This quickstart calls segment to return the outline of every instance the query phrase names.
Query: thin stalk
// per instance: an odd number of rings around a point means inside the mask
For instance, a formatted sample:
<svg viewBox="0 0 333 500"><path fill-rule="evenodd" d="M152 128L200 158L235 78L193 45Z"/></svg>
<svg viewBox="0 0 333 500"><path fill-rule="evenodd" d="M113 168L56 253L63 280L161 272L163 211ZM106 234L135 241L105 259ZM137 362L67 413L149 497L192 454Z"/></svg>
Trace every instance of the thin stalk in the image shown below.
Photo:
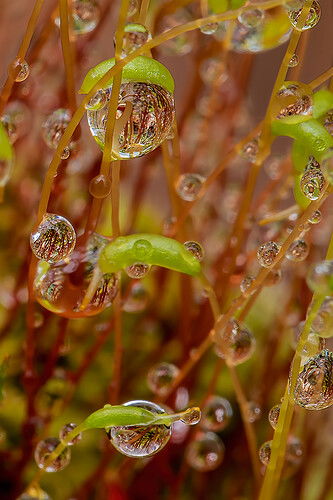
<svg viewBox="0 0 333 500"><path fill-rule="evenodd" d="M60 28L60 33L63 56L65 68L66 84L67 98L69 107L72 113L74 113L77 106L76 100L75 77L75 57L73 44L70 40L70 27L69 18L71 18L68 4L68 0L59 0Z"/></svg>

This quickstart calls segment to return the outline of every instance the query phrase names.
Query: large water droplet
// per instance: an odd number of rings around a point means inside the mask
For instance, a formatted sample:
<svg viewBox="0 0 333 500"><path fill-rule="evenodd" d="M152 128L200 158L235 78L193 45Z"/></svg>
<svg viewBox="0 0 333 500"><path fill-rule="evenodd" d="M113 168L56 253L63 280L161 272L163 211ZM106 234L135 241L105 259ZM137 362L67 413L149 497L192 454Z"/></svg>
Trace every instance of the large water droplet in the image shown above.
<svg viewBox="0 0 333 500"><path fill-rule="evenodd" d="M64 443L68 446L73 446L73 445L78 443L82 438L82 434L81 433L77 434L74 438L69 441L68 440L68 436L73 430L77 428L77 424L73 423L69 423L64 425L61 429L59 433L59 437L61 441L66 442Z"/></svg>
<svg viewBox="0 0 333 500"><path fill-rule="evenodd" d="M65 448L57 458L49 464L48 460L51 454L57 447L61 441L57 438L48 438L41 441L37 444L34 455L37 464L39 468L44 470L47 472L55 472L59 471L63 469L69 464L71 457L71 453L69 448Z"/></svg>
<svg viewBox="0 0 333 500"><path fill-rule="evenodd" d="M303 26L299 27L297 26L300 15L301 15L302 9L294 10L290 10L288 13L290 21L294 28L300 31L304 31L312 28L317 25L320 19L321 15L321 8L320 3L316 0L314 0L311 6L305 22Z"/></svg>

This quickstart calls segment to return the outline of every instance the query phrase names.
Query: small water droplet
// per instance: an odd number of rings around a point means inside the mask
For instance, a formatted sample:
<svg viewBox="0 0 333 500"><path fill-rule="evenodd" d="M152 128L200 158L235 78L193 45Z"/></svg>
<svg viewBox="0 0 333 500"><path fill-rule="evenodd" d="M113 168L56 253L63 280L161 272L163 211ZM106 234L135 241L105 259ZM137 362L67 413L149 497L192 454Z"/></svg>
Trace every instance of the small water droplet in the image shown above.
<svg viewBox="0 0 333 500"><path fill-rule="evenodd" d="M248 401L246 407L246 416L247 420L251 423L253 423L259 419L260 419L262 412L261 407L254 401Z"/></svg>
<svg viewBox="0 0 333 500"><path fill-rule="evenodd" d="M52 149L56 149L60 141L63 134L69 123L71 118L71 114L69 110L62 108L56 110L48 116L42 126L42 130L43 138L48 147Z"/></svg>
<svg viewBox="0 0 333 500"><path fill-rule="evenodd" d="M147 378L147 382L148 386L153 393L160 396L165 394L168 390L170 386L177 377L179 373L179 368L173 364L163 362L153 367L148 373Z"/></svg>
<svg viewBox="0 0 333 500"><path fill-rule="evenodd" d="M126 268L126 272L129 277L133 279L140 279L146 276L150 270L150 266L146 264L142 263L134 263Z"/></svg>
<svg viewBox="0 0 333 500"><path fill-rule="evenodd" d="M246 327L241 327L236 320L230 320L224 329L219 329L218 324L215 328L215 341L216 345L215 348L217 355L227 360L227 362L233 365L237 365L246 361L251 357L255 349L256 342L252 333Z"/></svg>
<svg viewBox="0 0 333 500"><path fill-rule="evenodd" d="M261 446L259 450L259 458L262 464L266 466L267 466L270 460L271 454L271 447L272 441L265 441Z"/></svg>
<svg viewBox="0 0 333 500"><path fill-rule="evenodd" d="M301 178L300 185L303 193L308 199L312 200L316 200L319 198L323 191L325 183L325 178L320 168L315 167L311 163L306 169L304 173Z"/></svg>
<svg viewBox="0 0 333 500"><path fill-rule="evenodd" d="M233 415L232 408L230 402L226 399L222 397L218 396L211 396L203 408L202 411L201 427L206 430L215 432L223 430L229 423Z"/></svg>
<svg viewBox="0 0 333 500"><path fill-rule="evenodd" d="M315 210L311 216L309 217L308 222L311 224L317 224L321 222L322 218L322 214L320 210Z"/></svg>
<svg viewBox="0 0 333 500"><path fill-rule="evenodd" d="M253 288L251 292L249 292L249 289L254 281L256 279L250 276L248 276L244 278L243 279L240 284L240 290L244 297L247 297L255 292L255 288L254 290Z"/></svg>
<svg viewBox="0 0 333 500"><path fill-rule="evenodd" d="M130 23L125 26L123 40L122 53L123 57L137 49L143 45L151 39L151 35L148 29L144 25L137 23ZM115 45L115 38L114 43Z"/></svg>
<svg viewBox="0 0 333 500"><path fill-rule="evenodd" d="M333 261L322 261L311 266L306 278L307 284L312 291L317 292L324 295L331 295L333 291Z"/></svg>
<svg viewBox="0 0 333 500"><path fill-rule="evenodd" d="M194 241L188 241L184 243L184 247L200 262L203 260L204 256L204 251L202 247L198 242Z"/></svg>
<svg viewBox="0 0 333 500"><path fill-rule="evenodd" d="M276 429L277 426L280 413L281 406L280 405L276 405L272 407L269 412L268 417L269 422L273 429Z"/></svg>
<svg viewBox="0 0 333 500"><path fill-rule="evenodd" d="M198 196L202 186L205 180L205 178L198 174L192 173L188 173L180 176L176 184L176 189L177 193L182 200L190 202L196 200Z"/></svg>
<svg viewBox="0 0 333 500"><path fill-rule="evenodd" d="M299 59L297 55L298 54L293 54L290 60L289 61L288 66L291 68L296 67L299 63Z"/></svg>
<svg viewBox="0 0 333 500"><path fill-rule="evenodd" d="M307 243L303 240L302 239L298 239L293 242L288 249L286 253L286 257L290 260L296 262L304 261L307 257L309 253L309 247Z"/></svg>
<svg viewBox="0 0 333 500"><path fill-rule="evenodd" d="M61 442L58 438L52 438L52 437L41 441L37 444L34 455L36 463L40 469L42 469L48 472L55 472L59 471L63 469L69 464L71 457L71 453L69 448L65 448L57 458L48 465L48 460L51 454L57 447Z"/></svg>
<svg viewBox="0 0 333 500"><path fill-rule="evenodd" d="M225 448L220 438L213 432L200 433L192 442L191 441L188 445L185 452L186 460L191 467L200 472L205 472L214 470L218 468L222 461L224 456Z"/></svg>
<svg viewBox="0 0 333 500"><path fill-rule="evenodd" d="M241 152L241 156L245 159L253 163L256 161L259 150L259 138L255 137L244 146Z"/></svg>
<svg viewBox="0 0 333 500"><path fill-rule="evenodd" d="M216 33L217 29L218 29L219 25L218 23L210 23L200 27L201 34L202 33L206 35L211 35L215 33Z"/></svg>
<svg viewBox="0 0 333 500"><path fill-rule="evenodd" d="M238 17L238 21L245 26L249 28L255 28L262 24L264 21L265 17L265 13L263 10L259 9L250 9L248 10L244 10Z"/></svg>
<svg viewBox="0 0 333 500"><path fill-rule="evenodd" d="M194 425L198 424L201 418L201 413L200 408L196 407L192 408L190 408L184 412L183 413L180 419L181 421L187 425Z"/></svg>
<svg viewBox="0 0 333 500"><path fill-rule="evenodd" d="M90 181L89 186L89 191L91 195L98 199L102 199L107 197L111 192L111 179L108 177L102 174L96 176Z"/></svg>
<svg viewBox="0 0 333 500"><path fill-rule="evenodd" d="M263 244L258 248L257 253L257 258L260 265L267 268L273 265L280 250L281 246L277 243L273 241L270 241Z"/></svg>
<svg viewBox="0 0 333 500"><path fill-rule="evenodd" d="M15 77L15 81L17 82L21 82L25 81L28 77L30 73L30 68L28 64L25 60L16 60L13 65L13 69L16 75Z"/></svg>
<svg viewBox="0 0 333 500"><path fill-rule="evenodd" d="M73 446L73 445L78 443L82 438L82 434L81 433L75 436L72 440L68 441L68 436L73 430L77 428L77 424L73 423L68 423L63 426L59 433L59 437L62 442L64 442L68 446Z"/></svg>
<svg viewBox="0 0 333 500"><path fill-rule="evenodd" d="M103 89L99 89L96 93L88 102L85 106L86 109L92 111L96 111L101 109L106 105L107 101L107 95L105 91Z"/></svg>

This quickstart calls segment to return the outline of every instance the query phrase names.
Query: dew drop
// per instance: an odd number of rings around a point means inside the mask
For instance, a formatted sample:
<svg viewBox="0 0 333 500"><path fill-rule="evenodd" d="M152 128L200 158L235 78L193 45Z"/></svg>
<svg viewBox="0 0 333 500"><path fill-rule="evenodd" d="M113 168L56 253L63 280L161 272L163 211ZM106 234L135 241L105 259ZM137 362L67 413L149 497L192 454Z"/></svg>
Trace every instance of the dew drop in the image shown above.
<svg viewBox="0 0 333 500"><path fill-rule="evenodd" d="M232 417L233 413L232 408L230 402L226 399L222 397L218 396L211 396L206 403L202 410L201 426L204 430L217 432L223 430L229 423Z"/></svg>
<svg viewBox="0 0 333 500"><path fill-rule="evenodd" d="M327 296L333 294L333 261L322 261L311 266L306 278L307 284L311 290Z"/></svg>
<svg viewBox="0 0 333 500"><path fill-rule="evenodd" d="M96 176L90 181L89 186L89 191L91 195L98 199L102 199L107 197L111 192L111 179L103 174L101 174Z"/></svg>
<svg viewBox="0 0 333 500"><path fill-rule="evenodd" d="M218 468L222 461L224 456L225 448L220 438L214 432L206 432L198 435L193 441L189 443L185 451L185 456L188 463L191 467L200 472L205 472L214 470Z"/></svg>
<svg viewBox="0 0 333 500"><path fill-rule="evenodd" d="M300 184L302 192L308 199L313 200L317 200L321 195L323 191L325 183L325 178L320 168L311 165L306 168L304 173L301 178Z"/></svg>
<svg viewBox="0 0 333 500"><path fill-rule="evenodd" d="M253 163L256 161L258 152L259 152L259 140L257 136L256 138L254 138L246 144L243 148L241 152L241 156L245 159Z"/></svg>
<svg viewBox="0 0 333 500"><path fill-rule="evenodd" d="M134 263L126 268L126 272L129 277L133 279L140 279L144 277L148 274L149 271L151 266L143 263Z"/></svg>
<svg viewBox="0 0 333 500"><path fill-rule="evenodd" d="M317 0L313 0L309 13L303 26L298 28L297 24L303 8L296 10L289 10L288 14L290 21L293 27L299 31L304 31L312 28L316 26L320 20L321 14L321 8L320 4Z"/></svg>
<svg viewBox="0 0 333 500"><path fill-rule="evenodd" d="M72 440L68 441L67 440L68 436L77 426L77 424L73 423L68 423L63 426L59 433L59 437L61 441L65 443L68 446L73 446L73 445L78 443L82 438L82 434L80 433L73 438Z"/></svg>
<svg viewBox="0 0 333 500"><path fill-rule="evenodd" d="M244 278L243 279L240 284L240 290L244 297L247 297L255 292L255 289L254 289L250 292L249 293L249 289L255 280L256 279L250 276L248 276Z"/></svg>
<svg viewBox="0 0 333 500"><path fill-rule="evenodd" d="M249 10L244 10L238 17L238 21L245 26L249 28L255 28L262 24L264 21L265 17L265 13L263 10L259 9L251 9Z"/></svg>
<svg viewBox="0 0 333 500"><path fill-rule="evenodd" d="M170 386L174 381L177 377L179 373L179 368L173 364L164 362L153 367L148 373L147 378L147 382L148 386L153 393L160 396L166 394Z"/></svg>
<svg viewBox="0 0 333 500"><path fill-rule="evenodd" d="M16 60L13 65L13 69L16 75L15 77L15 81L17 82L21 82L25 81L28 77L30 73L30 68L28 64L25 60Z"/></svg>
<svg viewBox="0 0 333 500"><path fill-rule="evenodd" d="M299 59L297 55L298 54L293 54L290 60L289 61L288 65L291 69L292 68L296 67L299 63Z"/></svg>
<svg viewBox="0 0 333 500"><path fill-rule="evenodd" d="M326 297L319 309L315 318L312 323L312 328L316 334L324 338L331 338L333 335L333 297Z"/></svg>
<svg viewBox="0 0 333 500"><path fill-rule="evenodd" d="M272 441L265 441L261 446L259 450L259 458L262 464L266 466L267 466L270 460L271 454L271 449Z"/></svg>
<svg viewBox="0 0 333 500"><path fill-rule="evenodd" d="M128 313L137 313L141 312L146 309L149 301L149 294L146 288L139 282L135 283L135 281L131 288L130 292L123 305L123 310Z"/></svg>
<svg viewBox="0 0 333 500"><path fill-rule="evenodd" d="M184 243L184 247L200 262L203 260L204 256L204 251L202 247L198 242L194 241L188 241Z"/></svg>
<svg viewBox="0 0 333 500"><path fill-rule="evenodd" d="M68 220L60 215L52 214L45 214L38 228L31 234L30 241L31 249L36 257L49 263L55 263L69 256L74 249L76 242L76 236L74 228Z"/></svg>
<svg viewBox="0 0 333 500"><path fill-rule="evenodd" d="M248 401L246 407L246 416L247 420L251 423L253 423L259 419L260 419L262 412L261 407L254 401Z"/></svg>
<svg viewBox="0 0 333 500"><path fill-rule="evenodd" d="M187 201L192 201L196 200L198 196L202 186L205 181L205 178L198 174L182 174L179 178L176 184L176 190L178 195L182 200Z"/></svg>
<svg viewBox="0 0 333 500"><path fill-rule="evenodd" d="M70 147L66 146L62 152L61 155L61 159L64 160L68 159L70 157L71 151Z"/></svg>
<svg viewBox="0 0 333 500"><path fill-rule="evenodd" d="M137 23L130 23L125 26L123 40L123 51L122 53L123 57L137 49L143 45L151 39L151 35L148 29L144 25Z"/></svg>
<svg viewBox="0 0 333 500"><path fill-rule="evenodd" d="M307 363L303 366L303 370L298 375L293 395L296 404L309 410L320 410L330 407L333 403L333 353L327 350L323 350L321 353L309 359Z"/></svg>
<svg viewBox="0 0 333 500"><path fill-rule="evenodd" d="M32 486L30 487L19 496L16 500L51 500L51 497L43 490L38 486L36 485L37 486Z"/></svg>
<svg viewBox="0 0 333 500"><path fill-rule="evenodd" d="M273 241L270 241L263 244L258 248L257 253L257 258L260 265L267 268L273 265L276 260L277 257L281 247L279 244Z"/></svg>
<svg viewBox="0 0 333 500"><path fill-rule="evenodd" d="M71 117L70 111L63 108L58 109L48 116L42 126L42 130L43 138L48 147L52 149L56 149L60 141L62 136L70 121Z"/></svg>
<svg viewBox="0 0 333 500"><path fill-rule="evenodd" d="M37 444L34 455L37 466L47 472L57 472L64 469L69 463L71 458L71 453L69 448L65 448L57 458L48 465L48 460L51 454L57 447L61 442L58 438L52 438L52 437L41 441Z"/></svg>
<svg viewBox="0 0 333 500"><path fill-rule="evenodd" d="M280 405L276 405L272 407L269 412L268 417L269 422L273 429L276 429L277 426L280 413L281 406Z"/></svg>
<svg viewBox="0 0 333 500"><path fill-rule="evenodd" d="M158 425L133 426L114 426L106 430L111 443L118 451L124 455L131 457L149 457L160 451L167 443L171 436L171 427L163 424L156 424ZM148 410L155 414L166 414L165 410L155 403L147 401L138 400L125 403L124 406L133 406L143 408Z"/></svg>
<svg viewBox="0 0 333 500"><path fill-rule="evenodd" d="M215 328L215 334L216 352L218 356L225 358L227 362L233 365L237 365L246 361L251 357L255 349L255 339L252 333L246 327L241 327L236 320L230 320L224 329L220 330L217 324Z"/></svg>
<svg viewBox="0 0 333 500"><path fill-rule="evenodd" d="M195 408L190 408L182 413L182 415L180 419L181 422L187 425L194 425L198 424L201 419L201 412L199 408L197 407L193 407Z"/></svg>
<svg viewBox="0 0 333 500"><path fill-rule="evenodd" d="M107 95L105 91L103 89L99 89L93 97L87 102L85 106L86 110L95 111L102 109L106 105L108 98L107 100Z"/></svg>
<svg viewBox="0 0 333 500"><path fill-rule="evenodd" d="M211 35L215 33L216 33L217 29L218 29L219 25L218 23L210 23L200 27L201 34L202 33L206 35Z"/></svg>
<svg viewBox="0 0 333 500"><path fill-rule="evenodd" d="M312 115L313 109L313 92L310 86L299 82L286 81L277 93L274 100L271 111L273 119L281 119L298 116L306 118Z"/></svg>
<svg viewBox="0 0 333 500"><path fill-rule="evenodd" d="M143 239L136 240L133 246L133 251L135 255L138 260L143 260L147 258L152 254L153 248L151 243L147 240Z"/></svg>
<svg viewBox="0 0 333 500"><path fill-rule="evenodd" d="M296 466L300 465L301 461L302 461L304 452L304 448L302 442L297 438L293 436L291 436L288 440L286 451L286 461L288 465L292 465Z"/></svg>
<svg viewBox="0 0 333 500"><path fill-rule="evenodd" d="M291 261L296 262L304 261L307 257L309 253L309 247L307 243L303 240L302 239L298 239L293 242L288 249L286 253L286 257Z"/></svg>
<svg viewBox="0 0 333 500"><path fill-rule="evenodd" d="M73 30L77 35L86 34L92 32L96 27L100 19L100 10L98 4L95 0L73 0L72 5Z"/></svg>
<svg viewBox="0 0 333 500"><path fill-rule="evenodd" d="M320 223L322 219L322 214L320 210L315 210L312 215L309 217L308 221L309 223L314 225Z"/></svg>

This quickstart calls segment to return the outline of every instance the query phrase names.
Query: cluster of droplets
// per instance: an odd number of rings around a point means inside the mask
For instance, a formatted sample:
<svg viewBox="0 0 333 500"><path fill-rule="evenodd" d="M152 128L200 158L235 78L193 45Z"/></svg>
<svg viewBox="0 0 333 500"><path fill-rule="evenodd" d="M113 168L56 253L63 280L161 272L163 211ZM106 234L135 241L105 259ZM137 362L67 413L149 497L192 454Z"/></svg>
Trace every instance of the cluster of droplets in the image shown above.
<svg viewBox="0 0 333 500"><path fill-rule="evenodd" d="M233 320L229 321L225 327L220 328L218 321L215 327L215 335L214 339L215 343L215 351L217 355L223 358L231 365L238 365L248 360L252 355L255 349L256 342L254 337L250 330L245 327L240 325L234 318Z"/></svg>
<svg viewBox="0 0 333 500"><path fill-rule="evenodd" d="M192 408L178 414L170 415L170 422L148 425L115 426L105 429L112 445L122 454L131 457L148 457L153 455L163 449L170 439L172 432L172 422L181 420L180 421L187 425L196 425L200 420L200 412L198 408ZM156 415L168 415L164 408L151 401L137 400L125 403L124 406L133 406L146 409Z"/></svg>
<svg viewBox="0 0 333 500"><path fill-rule="evenodd" d="M301 178L300 184L302 192L308 199L312 200L316 200L320 197L323 192L325 184L325 178L321 170L319 163L312 157L310 157L309 161Z"/></svg>
<svg viewBox="0 0 333 500"><path fill-rule="evenodd" d="M323 350L321 353L311 358L306 362L298 376L293 392L293 396L295 403L309 410L320 410L330 407L333 403L333 353L327 350Z"/></svg>
<svg viewBox="0 0 333 500"><path fill-rule="evenodd" d="M120 89L112 150L114 158L127 159L143 156L158 147L168 136L171 130L174 118L174 99L171 93L159 85L140 82L128 82L121 85ZM92 134L99 145L104 149L106 128L108 116L108 104L111 94L111 87L97 93L89 102L86 107L89 127Z"/></svg>

